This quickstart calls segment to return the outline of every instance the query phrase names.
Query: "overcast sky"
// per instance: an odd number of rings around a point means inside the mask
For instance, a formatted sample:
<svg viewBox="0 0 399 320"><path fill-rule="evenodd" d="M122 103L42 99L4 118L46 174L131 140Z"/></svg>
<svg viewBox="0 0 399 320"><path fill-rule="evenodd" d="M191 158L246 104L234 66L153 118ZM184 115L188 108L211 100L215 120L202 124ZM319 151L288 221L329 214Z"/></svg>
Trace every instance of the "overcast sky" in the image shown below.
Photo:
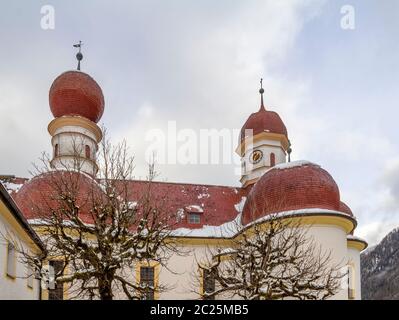
<svg viewBox="0 0 399 320"><path fill-rule="evenodd" d="M79 40L84 41L82 70L93 76L103 89L106 105L102 121L115 141L125 138L136 158L137 177L144 176L146 168L144 154L149 143L145 138L150 129L166 130L168 121L176 121L177 130L190 128L199 133L200 129L240 129L248 116L259 109L259 77L264 78L266 108L277 111L285 123L293 146L292 160L306 159L317 163L330 172L340 187L341 197L352 209L359 221L358 234L373 244L394 227L399 226L399 166L398 129L399 73L398 52L399 2L395 0L272 1L204 1L173 0L145 1L42 1L2 0L0 14L0 146L0 173L25 176L42 151L51 152L50 138L46 128L52 117L48 104L48 91L54 78L65 70L76 68L75 51L71 45ZM160 179L169 181L235 185L240 185L233 165L159 165ZM55 28L46 30L41 27L42 5L52 5L55 10ZM355 28L347 30L341 27L343 5L352 5L355 11Z"/></svg>

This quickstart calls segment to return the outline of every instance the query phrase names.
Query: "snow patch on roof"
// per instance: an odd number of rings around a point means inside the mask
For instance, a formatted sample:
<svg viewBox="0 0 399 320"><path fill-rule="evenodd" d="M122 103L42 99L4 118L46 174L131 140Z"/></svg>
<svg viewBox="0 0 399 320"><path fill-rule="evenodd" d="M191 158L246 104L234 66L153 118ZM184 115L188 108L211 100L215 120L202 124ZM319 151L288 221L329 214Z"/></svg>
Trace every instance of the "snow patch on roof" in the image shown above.
<svg viewBox="0 0 399 320"><path fill-rule="evenodd" d="M320 166L316 164L306 160L297 160L299 161L295 161L284 163L278 164L271 168L272 169L286 169L291 168L304 166L308 165L312 165L320 167Z"/></svg>
<svg viewBox="0 0 399 320"><path fill-rule="evenodd" d="M18 184L11 182L4 182L3 184L7 191L10 192L18 192L19 190L23 185L23 183L19 184Z"/></svg>
<svg viewBox="0 0 399 320"><path fill-rule="evenodd" d="M253 225L277 218L282 218L294 216L300 216L314 214L330 214L339 215L344 217L348 217L352 218L351 216L343 212L338 211L319 208L309 208L307 209L302 209L285 211L279 213L269 214L258 219L246 225L242 225L241 220L241 213L239 213L235 219L229 222L227 222L219 226L215 226L205 225L201 228L195 229L181 228L175 229L172 233L173 236L184 237L225 238L229 238L233 237L243 230L243 228L247 228Z"/></svg>
<svg viewBox="0 0 399 320"><path fill-rule="evenodd" d="M205 225L202 228L196 229L180 228L173 230L171 234L178 237L190 237L213 238L228 238L233 236L237 233L240 228L241 224L241 213L233 220L225 223L219 226L215 226Z"/></svg>
<svg viewBox="0 0 399 320"><path fill-rule="evenodd" d="M210 194L208 193L202 193L200 194L199 194L197 198L200 199L205 198L209 198L210 196Z"/></svg>
<svg viewBox="0 0 399 320"><path fill-rule="evenodd" d="M244 196L243 196L240 201L240 202L234 205L235 208L237 212L242 213L242 211L244 207L246 201L246 197Z"/></svg>
<svg viewBox="0 0 399 320"><path fill-rule="evenodd" d="M198 205L190 205L185 207L186 211L191 212L202 212L200 213L204 212L202 207ZM204 204L201 205L204 206Z"/></svg>
<svg viewBox="0 0 399 320"><path fill-rule="evenodd" d="M351 240L355 241L366 242L365 240L359 237L352 235L347 235L347 240Z"/></svg>

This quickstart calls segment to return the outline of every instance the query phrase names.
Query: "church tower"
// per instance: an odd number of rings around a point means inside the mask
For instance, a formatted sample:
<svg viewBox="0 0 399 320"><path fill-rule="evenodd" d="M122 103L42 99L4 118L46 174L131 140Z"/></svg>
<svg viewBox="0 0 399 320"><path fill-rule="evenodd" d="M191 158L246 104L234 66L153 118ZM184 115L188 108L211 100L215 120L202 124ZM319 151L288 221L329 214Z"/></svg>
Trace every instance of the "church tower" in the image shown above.
<svg viewBox="0 0 399 320"><path fill-rule="evenodd" d="M278 114L273 111L266 110L263 100L263 95L264 91L261 78L261 87L259 91L261 98L260 108L258 112L252 113L245 123L241 130L238 147L236 151L241 158L241 177L240 181L243 187L255 184L260 177L270 168L280 163L285 163L287 160L287 154L289 159L291 150L286 127Z"/></svg>
<svg viewBox="0 0 399 320"><path fill-rule="evenodd" d="M55 79L50 89L49 96L49 102L51 111L55 119L51 121L47 128L52 138L53 155L50 163L53 168L60 169L73 169L81 171L95 177L98 170L96 155L98 148L98 144L102 139L102 131L97 124L101 117L104 111L104 99L102 91L100 87L94 79L87 74L80 71L80 61L83 57L80 51L80 47L81 43L78 44L79 50L77 55L78 63L78 70L68 71L63 73Z"/></svg>

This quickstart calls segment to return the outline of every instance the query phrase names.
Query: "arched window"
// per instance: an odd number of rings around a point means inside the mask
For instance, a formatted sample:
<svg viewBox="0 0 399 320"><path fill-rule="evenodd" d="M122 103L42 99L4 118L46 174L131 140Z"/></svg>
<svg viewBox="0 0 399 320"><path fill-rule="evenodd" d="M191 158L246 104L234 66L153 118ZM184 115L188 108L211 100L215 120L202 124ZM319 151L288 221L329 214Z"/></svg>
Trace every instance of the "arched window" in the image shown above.
<svg viewBox="0 0 399 320"><path fill-rule="evenodd" d="M270 165L271 167L275 166L275 155L276 154L272 153L270 155Z"/></svg>
<svg viewBox="0 0 399 320"><path fill-rule="evenodd" d="M348 299L354 299L356 298L355 289L355 284L356 286L355 279L355 270L353 266L354 265L349 264L348 267Z"/></svg>
<svg viewBox="0 0 399 320"><path fill-rule="evenodd" d="M59 146L57 143L54 148L54 155L56 158L59 154Z"/></svg>
<svg viewBox="0 0 399 320"><path fill-rule="evenodd" d="M85 145L85 154L86 158L90 159L91 158L90 151L90 147L87 145Z"/></svg>

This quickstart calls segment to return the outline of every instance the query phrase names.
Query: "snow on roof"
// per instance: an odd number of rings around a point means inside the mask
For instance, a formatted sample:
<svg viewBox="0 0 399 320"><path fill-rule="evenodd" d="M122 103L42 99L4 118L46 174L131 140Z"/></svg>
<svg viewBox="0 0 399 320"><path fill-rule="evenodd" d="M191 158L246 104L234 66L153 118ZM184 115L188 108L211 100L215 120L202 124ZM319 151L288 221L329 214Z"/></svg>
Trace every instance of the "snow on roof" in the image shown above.
<svg viewBox="0 0 399 320"><path fill-rule="evenodd" d="M241 214L238 214L234 220L227 222L219 226L215 226L205 225L201 228L195 229L184 228L180 228L173 230L172 235L178 237L190 237L213 238L229 238L234 236L239 231L241 224L240 222L241 218Z"/></svg>
<svg viewBox="0 0 399 320"><path fill-rule="evenodd" d="M329 214L338 215L346 217L352 217L348 214L344 212L339 211L320 208L308 208L304 209L301 209L291 210L275 213L269 214L251 222L251 223L245 225L245 227L248 227L255 224L277 218L282 218L294 216L299 216L317 214Z"/></svg>
<svg viewBox="0 0 399 320"><path fill-rule="evenodd" d="M237 212L241 213L243 209L245 204L246 198L247 197L243 196L240 201L240 202L234 205L235 208Z"/></svg>
<svg viewBox="0 0 399 320"><path fill-rule="evenodd" d="M209 193L202 193L198 195L197 198L200 199L205 198L209 198L210 197Z"/></svg>
<svg viewBox="0 0 399 320"><path fill-rule="evenodd" d="M312 165L320 167L320 166L316 164L306 160L297 160L299 161L295 161L284 163L278 164L271 168L272 169L286 169L290 168L303 166L308 165Z"/></svg>
<svg viewBox="0 0 399 320"><path fill-rule="evenodd" d="M18 183L8 182L4 182L3 184L6 189L6 190L10 192L11 191L18 192L19 190L23 185L23 183L17 184Z"/></svg>
<svg viewBox="0 0 399 320"><path fill-rule="evenodd" d="M248 228L253 225L277 218L281 218L295 216L299 216L315 214L330 214L339 215L345 217L352 217L345 213L338 211L319 208L309 208L307 209L291 210L273 214L266 215L248 224L244 225L241 222L241 213L233 220L225 223L219 226L213 226L205 225L201 228L196 229L180 228L174 230L172 234L179 237L199 237L222 238L229 238L233 237L243 230L243 228Z"/></svg>
<svg viewBox="0 0 399 320"><path fill-rule="evenodd" d="M202 207L198 205L190 205L185 207L186 211L191 212L203 213L204 211Z"/></svg>
<svg viewBox="0 0 399 320"><path fill-rule="evenodd" d="M359 237L352 235L347 235L347 240L351 240L355 241L366 242L365 240Z"/></svg>
<svg viewBox="0 0 399 320"><path fill-rule="evenodd" d="M232 248L226 248L224 249L219 251L215 256L224 255L230 254L237 253L237 250Z"/></svg>

